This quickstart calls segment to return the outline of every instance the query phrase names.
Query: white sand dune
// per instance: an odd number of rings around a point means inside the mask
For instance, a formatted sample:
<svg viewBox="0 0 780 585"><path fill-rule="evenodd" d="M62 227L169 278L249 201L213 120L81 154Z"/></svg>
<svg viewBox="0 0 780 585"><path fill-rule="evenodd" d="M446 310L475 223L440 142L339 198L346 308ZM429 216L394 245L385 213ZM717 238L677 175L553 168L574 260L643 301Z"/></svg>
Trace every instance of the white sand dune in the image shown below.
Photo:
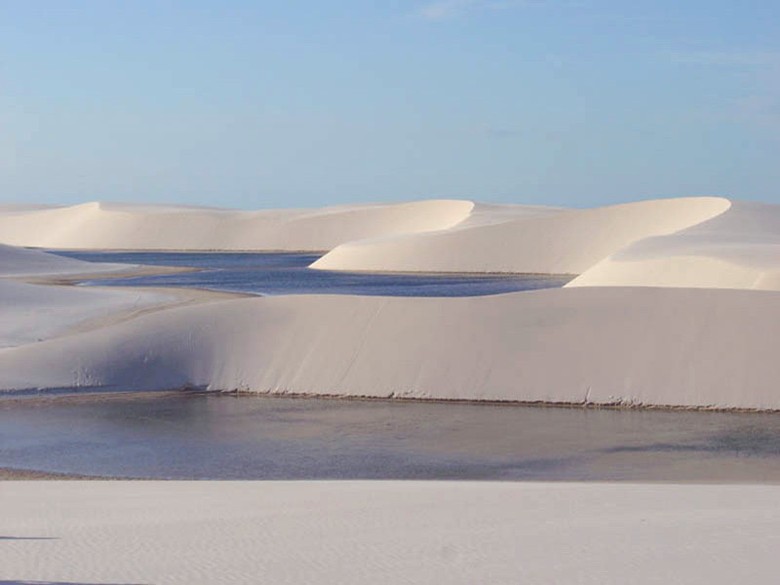
<svg viewBox="0 0 780 585"><path fill-rule="evenodd" d="M780 206L744 203L711 196L647 201L582 210L513 205L475 204L469 201L437 200L400 204L347 206L319 209L246 212L208 208L125 205L94 203L62 208L0 208L0 239L8 243L35 247L102 249L276 250L331 250L311 267L328 270L547 273L580 275L568 286L655 286L779 290L780 280ZM34 258L31 251L19 251L30 255L25 271L49 270L44 257ZM0 272L4 261L0 253Z"/></svg>
<svg viewBox="0 0 780 585"><path fill-rule="evenodd" d="M147 291L57 286L20 282L15 279L45 276L55 278L79 275L114 273L134 270L135 266L116 264L86 262L37 251L0 245L0 348L9 347L40 341L70 332L77 326L123 314L133 314L152 307L172 304L177 301L177 295Z"/></svg>
<svg viewBox="0 0 780 585"><path fill-rule="evenodd" d="M38 209L0 209L0 241L17 246L69 249L204 250L328 250L345 241L404 233L415 233L449 228L467 218L473 206L472 201L432 200L401 204L375 205L358 205L306 210L285 210L252 212L206 208L126 205L101 203L89 203L75 206Z"/></svg>
<svg viewBox="0 0 780 585"><path fill-rule="evenodd" d="M700 197L649 201L582 210L565 210L508 206L493 206L482 211L477 205L470 219L446 230L423 234L416 234L346 243L336 248L315 263L314 268L341 270L547 273L580 274L597 262L632 243L647 237L673 233L709 219L727 211L731 204L726 198Z"/></svg>
<svg viewBox="0 0 780 585"><path fill-rule="evenodd" d="M165 311L88 333L0 351L0 388L7 390L59 387L158 390L191 386L222 390L331 395L604 404L780 409L780 361L773 356L780 313L780 296L772 292L646 288L573 288L508 294L490 297L437 299L334 296L301 296L241 299Z"/></svg>
<svg viewBox="0 0 780 585"><path fill-rule="evenodd" d="M77 325L108 318L115 315L126 313L132 314L148 307L172 303L175 296L136 290L111 290L91 288L36 285L0 279L0 348L16 346L44 340L72 331Z"/></svg>
<svg viewBox="0 0 780 585"><path fill-rule="evenodd" d="M595 264L567 286L651 286L780 290L780 206L754 203L734 202L728 211L710 220L669 235L642 239Z"/></svg>
<svg viewBox="0 0 780 585"><path fill-rule="evenodd" d="M132 266L106 263L91 263L34 250L27 249L0 244L0 277L16 276L69 275L89 273L112 272L132 269Z"/></svg>
<svg viewBox="0 0 780 585"><path fill-rule="evenodd" d="M329 584L486 584L497 585L575 583L582 585L667 585L681 582L689 585L776 584L780 525L780 486L579 484L460 482L5 482L0 485L0 579L5 583L36 582L102 584Z"/></svg>

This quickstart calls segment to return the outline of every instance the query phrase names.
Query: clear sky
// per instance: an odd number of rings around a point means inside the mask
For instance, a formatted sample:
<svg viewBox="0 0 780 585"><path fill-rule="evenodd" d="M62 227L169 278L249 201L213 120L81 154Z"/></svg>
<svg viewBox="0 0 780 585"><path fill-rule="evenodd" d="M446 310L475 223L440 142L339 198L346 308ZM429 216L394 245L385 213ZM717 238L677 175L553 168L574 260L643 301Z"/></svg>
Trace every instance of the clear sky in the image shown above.
<svg viewBox="0 0 780 585"><path fill-rule="evenodd" d="M150 201L256 208L448 197L492 201L587 206L655 197L714 194L780 203L780 3L776 0L420 0L216 1L195 0L0 0L0 202L70 203L93 200Z"/></svg>

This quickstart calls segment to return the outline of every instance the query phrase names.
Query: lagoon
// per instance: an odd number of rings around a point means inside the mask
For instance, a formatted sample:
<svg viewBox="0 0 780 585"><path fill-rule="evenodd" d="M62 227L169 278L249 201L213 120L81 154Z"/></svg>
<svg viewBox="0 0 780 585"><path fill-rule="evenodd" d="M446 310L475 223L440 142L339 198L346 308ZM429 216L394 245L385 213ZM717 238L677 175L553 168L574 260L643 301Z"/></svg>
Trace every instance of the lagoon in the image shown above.
<svg viewBox="0 0 780 585"><path fill-rule="evenodd" d="M166 392L159 393L0 399L0 467L106 477L170 479L412 479L780 482L780 416L773 414L531 407L511 405L365 400L347 400Z"/></svg>

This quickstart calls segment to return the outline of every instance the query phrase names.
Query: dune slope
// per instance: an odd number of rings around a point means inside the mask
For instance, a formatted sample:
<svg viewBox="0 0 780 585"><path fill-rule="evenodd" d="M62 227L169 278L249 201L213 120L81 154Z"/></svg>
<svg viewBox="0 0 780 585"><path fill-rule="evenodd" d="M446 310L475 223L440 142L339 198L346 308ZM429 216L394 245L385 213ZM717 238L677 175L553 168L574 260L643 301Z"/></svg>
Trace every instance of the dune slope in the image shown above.
<svg viewBox="0 0 780 585"><path fill-rule="evenodd" d="M768 292L646 288L575 288L457 299L308 296L237 300L166 311L100 330L0 352L0 389L63 387L156 390L193 386L221 390L337 395L592 404L651 405L780 409L780 364L773 354L780 313L780 295Z"/></svg>
<svg viewBox="0 0 780 585"><path fill-rule="evenodd" d="M315 263L314 268L337 270L361 270L540 273L580 274L605 257L638 240L648 237L672 233L710 219L728 210L731 203L725 198L701 197L648 201L582 210L568 210L527 208L525 213L519 213L516 206L500 206L482 210L477 206L470 219L448 230L352 242L340 245Z"/></svg>
<svg viewBox="0 0 780 585"><path fill-rule="evenodd" d="M37 285L22 283L0 279L0 347L11 347L44 340L67 332L79 324L124 313L131 314L152 306L173 302L173 296L145 291L111 290L91 288Z"/></svg>
<svg viewBox="0 0 780 585"><path fill-rule="evenodd" d="M12 277L51 275L66 275L120 271L121 270L129 270L132 266L103 263L91 263L34 250L30 250L22 248L0 244L0 277L14 276Z"/></svg>
<svg viewBox="0 0 780 585"><path fill-rule="evenodd" d="M29 284L15 280L20 278L48 276L56 277L132 270L133 266L116 264L84 262L38 251L0 245L0 347L9 347L42 340L64 333L78 324L122 313L128 313L172 301L172 296L138 290L131 291Z"/></svg>
<svg viewBox="0 0 780 585"><path fill-rule="evenodd" d="M597 263L567 286L652 286L780 290L780 206L754 203L734 202L728 211L710 220L669 235L642 239Z"/></svg>

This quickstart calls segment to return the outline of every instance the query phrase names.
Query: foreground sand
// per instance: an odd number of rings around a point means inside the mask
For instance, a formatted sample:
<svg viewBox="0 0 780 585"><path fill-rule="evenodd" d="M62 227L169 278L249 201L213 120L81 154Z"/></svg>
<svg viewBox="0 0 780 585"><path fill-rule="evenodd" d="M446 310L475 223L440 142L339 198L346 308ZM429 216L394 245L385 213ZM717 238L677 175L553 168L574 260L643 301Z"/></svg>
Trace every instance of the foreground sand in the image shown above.
<svg viewBox="0 0 780 585"><path fill-rule="evenodd" d="M776 584L776 558L780 545L780 491L779 486L554 484L411 482L0 482L0 581L9 582L160 584L222 583L457 584L672 584Z"/></svg>

